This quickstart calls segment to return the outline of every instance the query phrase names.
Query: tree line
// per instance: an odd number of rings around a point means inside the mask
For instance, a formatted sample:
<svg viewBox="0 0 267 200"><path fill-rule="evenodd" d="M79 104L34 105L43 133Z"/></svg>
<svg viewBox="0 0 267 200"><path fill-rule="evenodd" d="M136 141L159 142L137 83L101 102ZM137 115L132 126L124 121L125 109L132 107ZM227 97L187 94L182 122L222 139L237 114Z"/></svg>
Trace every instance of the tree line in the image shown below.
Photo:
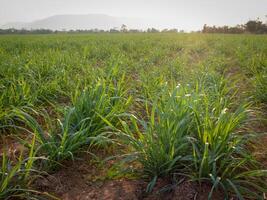
<svg viewBox="0 0 267 200"><path fill-rule="evenodd" d="M145 30L137 29L126 29L128 28L124 25L123 24L121 29L116 28L112 28L108 30L96 29L84 29L66 30L62 29L62 30L39 29L17 29L13 28L5 29L0 29L0 34L48 34L55 33L53 34L62 33L161 33L178 33L178 32L182 33L185 31L181 30L179 31L176 29L167 29L159 30L155 28L149 28Z"/></svg>
<svg viewBox="0 0 267 200"><path fill-rule="evenodd" d="M250 20L246 23L241 25L237 25L233 27L225 26L217 26L219 27L213 26L207 26L206 24L203 26L202 33L222 33L239 34L243 33L262 34L266 34L267 32L267 23L264 23L258 19L256 20Z"/></svg>
<svg viewBox="0 0 267 200"><path fill-rule="evenodd" d="M8 29L0 29L0 34L40 34L63 33L183 33L186 31L182 30L179 30L174 28L172 29L165 29L159 30L155 28L149 28L145 30L137 29L128 29L126 25L122 24L123 25L119 28L113 28L109 30L95 29L83 29L67 30L63 29L61 30L39 29L30 29L32 30L24 29L16 29L12 28ZM267 32L267 22L265 23L258 19L256 20L250 20L246 23L241 25L237 25L233 27L225 25L226 26L209 26L206 24L204 25L202 30L200 31L195 31L193 32L200 33L219 33L240 34L245 33L262 34L266 34Z"/></svg>

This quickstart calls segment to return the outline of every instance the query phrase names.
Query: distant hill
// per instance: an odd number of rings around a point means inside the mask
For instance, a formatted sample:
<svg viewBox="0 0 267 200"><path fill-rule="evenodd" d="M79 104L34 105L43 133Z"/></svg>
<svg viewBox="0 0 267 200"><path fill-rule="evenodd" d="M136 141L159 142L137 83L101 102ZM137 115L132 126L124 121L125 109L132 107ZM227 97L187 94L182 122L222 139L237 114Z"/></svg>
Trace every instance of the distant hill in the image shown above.
<svg viewBox="0 0 267 200"><path fill-rule="evenodd" d="M102 14L88 14L86 15L57 15L27 23L20 22L8 23L0 27L0 28L5 29L11 28L20 29L43 29L60 30L64 29L68 30L75 29L96 29L94 28L106 30L113 28L120 28L123 23L129 28L144 29L150 27L152 27L154 23L150 21L140 19L128 18L118 17L114 17Z"/></svg>

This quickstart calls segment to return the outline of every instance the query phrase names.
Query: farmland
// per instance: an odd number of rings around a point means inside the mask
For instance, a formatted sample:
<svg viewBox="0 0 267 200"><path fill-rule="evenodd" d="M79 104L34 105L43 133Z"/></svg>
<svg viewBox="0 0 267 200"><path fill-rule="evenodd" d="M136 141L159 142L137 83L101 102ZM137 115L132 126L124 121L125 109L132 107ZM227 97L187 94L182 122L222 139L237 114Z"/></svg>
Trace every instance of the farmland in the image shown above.
<svg viewBox="0 0 267 200"><path fill-rule="evenodd" d="M101 194L106 195L106 199L162 199L161 195L175 199L232 199L263 199L267 191L267 134L267 35L248 35L149 33L105 33L100 34L5 35L0 37L0 162L0 199L11 197L15 198L56 199L101 199ZM190 190L184 195L185 188ZM116 190L123 194L114 194Z"/></svg>

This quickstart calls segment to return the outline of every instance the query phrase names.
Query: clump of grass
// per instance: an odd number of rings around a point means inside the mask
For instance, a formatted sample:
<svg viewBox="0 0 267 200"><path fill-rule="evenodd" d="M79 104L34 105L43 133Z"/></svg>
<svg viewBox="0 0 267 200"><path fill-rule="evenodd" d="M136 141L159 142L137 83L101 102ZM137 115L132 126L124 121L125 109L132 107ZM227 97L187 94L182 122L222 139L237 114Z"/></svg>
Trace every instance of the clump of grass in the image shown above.
<svg viewBox="0 0 267 200"><path fill-rule="evenodd" d="M239 108L231 112L226 108L222 109L219 116L213 116L208 111L202 116L200 112L195 112L196 130L191 138L193 154L192 155L192 173L193 179L202 182L209 182L213 185L209 197L211 199L214 189L220 189L223 191L226 198L230 198L229 195L234 194L240 199L244 199L244 197L255 197L260 198L262 193L266 191L266 185L263 178L267 175L266 170L260 170L260 166L247 148L252 137L251 135L238 133L238 131L245 119L246 115L246 106L240 106Z"/></svg>
<svg viewBox="0 0 267 200"><path fill-rule="evenodd" d="M255 99L259 102L267 104L267 65L264 65L262 62L262 67L260 69L254 68L256 67L252 68L252 69L254 77L253 78L253 83L255 88L254 95Z"/></svg>
<svg viewBox="0 0 267 200"><path fill-rule="evenodd" d="M266 191L267 186L263 183L267 175L266 170L262 170L259 164L252 155L248 148L255 136L249 133L245 133L241 131L247 119L249 110L249 104L243 103L237 105L233 103L236 93L232 86L224 79L213 75L210 80L205 78L203 83L199 82L198 90L202 92L199 97L199 101L195 101L192 109L194 113L194 118L191 128L190 139L192 146L192 155L191 176L200 183L205 182L211 183L212 187L209 196L210 200L214 191L219 189L223 191L226 199L232 195L236 196L240 199L249 198L262 198L262 193Z"/></svg>
<svg viewBox="0 0 267 200"><path fill-rule="evenodd" d="M102 116L103 117L116 126L118 124L119 120L118 116L123 113L127 110L131 103L131 97L128 97L128 92L127 81L125 75L125 73L120 71L118 64L113 64L112 62L112 66L108 66L107 70L97 70L95 73L97 74L95 78L91 81L91 83L82 87L79 86L71 97L74 110L73 114L71 118L71 123L76 127L79 122L84 121L86 127L90 127L91 135L96 135L97 131L101 131L101 128L105 127L106 123L102 120Z"/></svg>
<svg viewBox="0 0 267 200"><path fill-rule="evenodd" d="M104 80L98 80L95 84L87 88L79 95L73 96L73 107L74 109L70 121L71 126L80 129L80 122L82 122L85 127L89 129L88 134L92 136L98 135L99 131L100 132L104 130L101 130L107 126L105 122L102 118L103 117L110 122L115 126L118 124L119 120L118 116L126 111L129 106L131 102L131 98L127 98L123 96L125 91L116 91L120 86L113 85Z"/></svg>
<svg viewBox="0 0 267 200"><path fill-rule="evenodd" d="M198 101L195 101L193 108L194 114L190 139L192 146L192 158L191 173L192 177L200 183L205 182L211 183L212 187L209 196L210 200L214 191L219 189L223 191L226 198L230 198L230 195L233 195L240 199L247 198L262 198L262 193L266 191L267 185L263 182L267 174L256 160L248 148L255 136L249 133L245 133L241 131L248 119L249 107L249 103L243 103L236 105L234 101L236 93L231 84L221 77L217 77L215 73L211 78L210 85L205 77L203 84L200 82L197 89L201 94Z"/></svg>
<svg viewBox="0 0 267 200"><path fill-rule="evenodd" d="M84 127L81 121L79 125L81 128L75 131L71 128L70 123L70 119L75 109L69 109L66 114L63 122L59 120L57 128L52 125L52 121L50 117L46 115L46 122L50 125L46 128L49 130L44 130L40 124L31 116L25 112L20 110L16 111L16 115L18 119L25 123L28 128L32 130L31 134L36 137L37 145L34 146L36 151L39 156L43 156L46 158L41 161L45 164L43 167L48 168L53 168L59 164L63 160L69 158L73 158L73 154L84 145L89 143L90 139L87 133L87 129L82 127Z"/></svg>
<svg viewBox="0 0 267 200"><path fill-rule="evenodd" d="M35 161L36 161L35 152L33 147L35 144L35 137L34 137L31 143L31 147L29 151L29 153L25 159L22 151L19 157L15 160L11 160L4 151L2 155L1 154L0 160L1 164L0 169L0 199L4 199L12 197L18 197L16 198L24 197L28 194L31 193L36 192L28 188L28 183L33 180L32 174L37 172L33 167Z"/></svg>
<svg viewBox="0 0 267 200"><path fill-rule="evenodd" d="M169 93L166 87L166 89L160 97L153 101L151 105L147 102L146 104L148 121L142 120L137 120L137 118L133 116L131 118L131 122L135 127L134 129L128 126L126 122L122 121L125 134L122 134L124 142L131 147L132 153L126 156L131 160L136 160L142 164L144 174L152 180L148 186L147 190L151 191L156 182L157 178L169 176L176 171L183 172L186 167L185 165L189 159L188 154L190 151L190 147L188 139L192 115L192 112L189 106L192 101L190 94L186 94L184 89L180 88L175 89L172 93Z"/></svg>
<svg viewBox="0 0 267 200"><path fill-rule="evenodd" d="M80 150L84 145L102 144L111 140L109 139L110 133L106 122L108 121L115 126L119 123L119 115L124 112L130 103L130 99L124 98L124 90L117 91L120 89L121 85L114 85L114 81L109 83L106 80L99 79L94 87L92 86L84 90L80 95L76 94L73 99L73 106L66 108L63 119L58 121L57 125L53 125L53 120L48 115L44 114L46 128L44 128L31 116L25 112L20 110L16 111L16 116L32 130L31 133L36 136L38 145L36 147L38 155L47 157L44 161L45 167L50 168L56 167L62 161L69 158L74 159L74 154Z"/></svg>
<svg viewBox="0 0 267 200"><path fill-rule="evenodd" d="M230 90L226 89L227 85L223 84L223 80L219 79L219 83L213 86L218 88L203 90L198 84L195 90L188 94L188 88L177 88L171 93L167 92L159 97L157 101L153 102L148 121L140 121L131 116L132 127L123 122L125 135L123 133L124 141L131 147L132 151L130 157L135 159L142 164L144 172L151 180L148 186L148 191L151 191L158 177L166 177L170 176L174 173L183 174L190 177L201 184L203 182L209 182L212 186L209 196L210 200L215 189L224 191L225 198L230 198L231 194L241 199L245 197L255 197L260 198L262 193L266 191L266 184L264 184L264 177L266 177L266 170L261 170L260 166L253 157L247 146L253 137L249 134L241 134L239 131L246 119L247 111L247 105L242 105L236 108L231 102L231 97L227 94ZM222 95L226 98L224 101ZM140 125L144 125L139 129Z"/></svg>
<svg viewBox="0 0 267 200"><path fill-rule="evenodd" d="M21 108L25 106L29 106L32 104L34 96L30 92L30 87L29 85L24 79L20 78L15 79L15 77L11 78L13 79L8 80L4 79L3 81L2 79L3 85L3 86L0 85L0 126L3 125L0 129L0 134L1 132L6 132L7 129L12 125L13 125L14 120L11 116L12 110L14 107L17 108Z"/></svg>

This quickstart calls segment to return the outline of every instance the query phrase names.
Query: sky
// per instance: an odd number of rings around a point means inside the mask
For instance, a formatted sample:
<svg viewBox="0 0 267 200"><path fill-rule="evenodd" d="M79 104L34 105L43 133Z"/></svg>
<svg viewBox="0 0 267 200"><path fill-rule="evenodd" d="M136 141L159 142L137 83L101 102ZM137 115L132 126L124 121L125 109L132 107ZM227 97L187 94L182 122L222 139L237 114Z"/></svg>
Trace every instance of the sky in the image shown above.
<svg viewBox="0 0 267 200"><path fill-rule="evenodd" d="M55 15L64 14L105 14L113 16L156 20L158 24L158 28L175 28L187 30L199 30L204 24L213 25L234 25L244 23L250 19L255 19L259 17L266 22L267 8L267 0L0 0L0 25L10 22L29 22Z"/></svg>

